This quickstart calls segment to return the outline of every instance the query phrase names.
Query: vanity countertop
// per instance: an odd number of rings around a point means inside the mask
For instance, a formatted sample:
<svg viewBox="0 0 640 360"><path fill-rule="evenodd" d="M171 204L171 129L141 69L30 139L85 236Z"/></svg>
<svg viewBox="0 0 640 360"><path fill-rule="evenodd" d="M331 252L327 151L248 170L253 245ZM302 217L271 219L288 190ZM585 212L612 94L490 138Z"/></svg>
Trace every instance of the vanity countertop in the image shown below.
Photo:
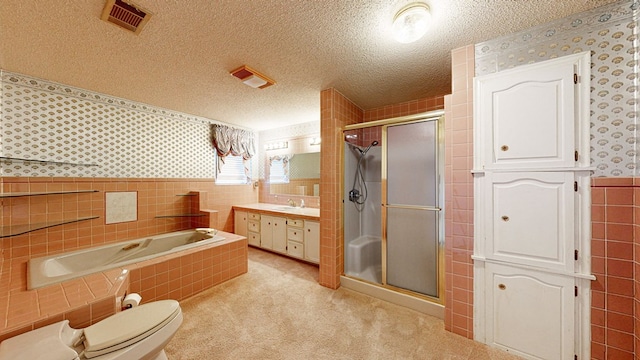
<svg viewBox="0 0 640 360"><path fill-rule="evenodd" d="M320 209L314 208L307 208L293 207L286 205L262 203L255 203L251 204L234 205L233 210L250 211L280 216L285 215L296 218L301 218L311 220L320 220Z"/></svg>

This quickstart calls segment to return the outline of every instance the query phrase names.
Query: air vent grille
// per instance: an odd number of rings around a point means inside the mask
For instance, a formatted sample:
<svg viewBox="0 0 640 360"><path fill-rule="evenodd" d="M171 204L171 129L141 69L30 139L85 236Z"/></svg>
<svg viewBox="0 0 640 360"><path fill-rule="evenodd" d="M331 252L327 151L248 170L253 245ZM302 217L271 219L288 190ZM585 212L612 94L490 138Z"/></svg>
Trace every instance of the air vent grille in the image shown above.
<svg viewBox="0 0 640 360"><path fill-rule="evenodd" d="M102 20L112 23L137 34L141 31L143 27L148 21L151 15L150 13L131 3L120 0L108 0L102 14Z"/></svg>

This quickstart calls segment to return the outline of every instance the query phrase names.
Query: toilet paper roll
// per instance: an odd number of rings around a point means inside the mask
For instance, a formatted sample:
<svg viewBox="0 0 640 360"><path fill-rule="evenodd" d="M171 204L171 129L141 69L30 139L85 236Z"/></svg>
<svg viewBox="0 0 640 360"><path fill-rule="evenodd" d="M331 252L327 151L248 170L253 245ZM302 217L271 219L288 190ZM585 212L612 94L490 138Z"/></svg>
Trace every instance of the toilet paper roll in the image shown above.
<svg viewBox="0 0 640 360"><path fill-rule="evenodd" d="M126 295L122 303L122 307L125 309L135 307L139 305L141 300L141 296L139 294L135 293L131 293L131 294Z"/></svg>

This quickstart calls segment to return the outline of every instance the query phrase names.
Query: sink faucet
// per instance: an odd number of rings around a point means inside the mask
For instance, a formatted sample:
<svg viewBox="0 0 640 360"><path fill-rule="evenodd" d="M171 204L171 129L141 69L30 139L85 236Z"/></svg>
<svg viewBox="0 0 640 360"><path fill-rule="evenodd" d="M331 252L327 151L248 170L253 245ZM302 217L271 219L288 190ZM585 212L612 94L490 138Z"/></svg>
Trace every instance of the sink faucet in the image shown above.
<svg viewBox="0 0 640 360"><path fill-rule="evenodd" d="M287 200L287 201L289 205L289 206L294 207L296 207L296 204L294 200L290 199Z"/></svg>

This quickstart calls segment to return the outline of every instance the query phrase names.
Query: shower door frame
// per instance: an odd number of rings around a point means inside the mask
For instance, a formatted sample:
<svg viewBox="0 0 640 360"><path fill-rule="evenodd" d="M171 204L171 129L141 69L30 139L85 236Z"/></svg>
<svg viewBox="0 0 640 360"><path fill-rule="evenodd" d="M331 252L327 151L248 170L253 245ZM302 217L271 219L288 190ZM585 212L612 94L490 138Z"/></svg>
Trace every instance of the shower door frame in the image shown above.
<svg viewBox="0 0 640 360"><path fill-rule="evenodd" d="M444 305L445 286L444 282L445 276L445 256L444 211L444 165L445 161L444 154L444 110L438 110L418 114L378 120L364 123L347 125L343 129L343 133L347 131L367 128L382 127L382 137L381 141L382 151L382 160L381 164L382 172L381 178L382 196L383 202L387 197L387 160L386 139L388 126L415 123L427 121L437 121L437 153L436 160L438 171L438 201L440 206L438 222L437 285L438 296L436 297L387 284L387 237L386 233L387 225L387 212L385 204L381 204L382 221L382 283L373 283L344 273L344 267L342 275L356 280L365 282L397 292L424 299L437 304Z"/></svg>

